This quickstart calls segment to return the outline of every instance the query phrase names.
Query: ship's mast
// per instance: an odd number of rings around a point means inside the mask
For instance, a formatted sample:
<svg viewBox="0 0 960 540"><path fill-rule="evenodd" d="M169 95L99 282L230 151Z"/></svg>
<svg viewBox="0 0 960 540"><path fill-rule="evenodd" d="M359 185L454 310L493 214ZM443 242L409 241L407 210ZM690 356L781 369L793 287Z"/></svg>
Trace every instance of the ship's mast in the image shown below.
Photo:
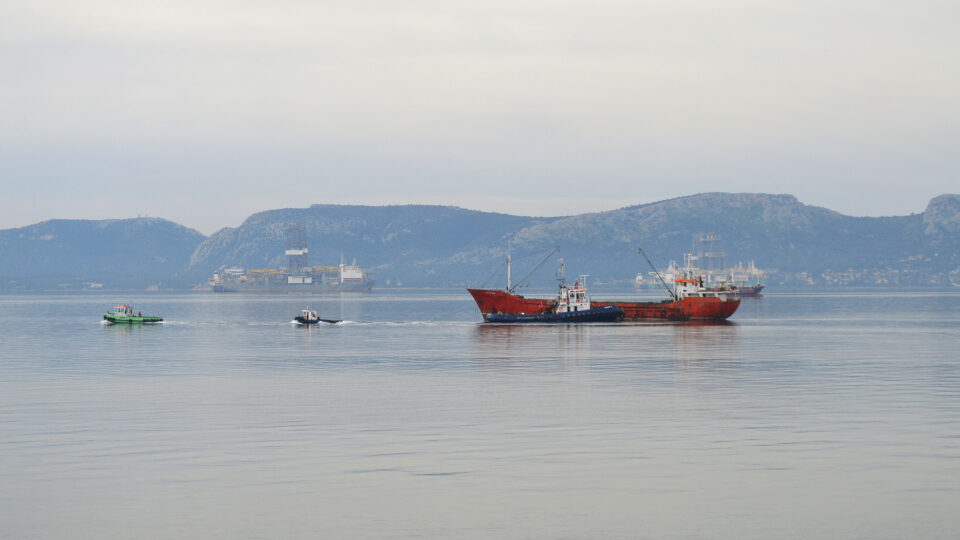
<svg viewBox="0 0 960 540"><path fill-rule="evenodd" d="M537 270L555 253L559 250L559 246L555 247L543 257L538 264L529 271L518 281L516 285L509 283L510 267L508 264L508 283L511 287L506 291L512 293L514 288L518 287L524 284L529 277ZM509 255L508 257L508 263L510 260Z"/></svg>
<svg viewBox="0 0 960 540"><path fill-rule="evenodd" d="M508 247L507 257L506 262L507 260L507 285L506 289L509 293L512 289L511 277L512 261L510 252Z"/></svg>

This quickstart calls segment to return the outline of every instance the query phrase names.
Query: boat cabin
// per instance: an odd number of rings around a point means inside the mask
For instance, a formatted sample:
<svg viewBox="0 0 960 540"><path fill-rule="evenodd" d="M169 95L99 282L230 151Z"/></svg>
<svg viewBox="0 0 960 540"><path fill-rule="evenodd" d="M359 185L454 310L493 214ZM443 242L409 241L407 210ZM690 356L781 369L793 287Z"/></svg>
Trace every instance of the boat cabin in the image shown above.
<svg viewBox="0 0 960 540"><path fill-rule="evenodd" d="M681 299L691 297L713 297L718 298L722 301L726 301L729 294L733 294L733 290L727 287L712 287L710 288L704 287L702 278L678 277L675 280L676 287L675 288L677 299Z"/></svg>
<svg viewBox="0 0 960 540"><path fill-rule="evenodd" d="M591 309L590 301L586 294L586 281L587 275L581 275L574 285L570 287L561 284L560 291L556 308L557 313L579 312Z"/></svg>
<svg viewBox="0 0 960 540"><path fill-rule="evenodd" d="M132 305L124 304L120 305L115 305L112 310L113 315L130 317L134 316Z"/></svg>
<svg viewBox="0 0 960 540"><path fill-rule="evenodd" d="M319 319L317 312L308 308L302 310L300 317L305 320L310 321L315 321Z"/></svg>

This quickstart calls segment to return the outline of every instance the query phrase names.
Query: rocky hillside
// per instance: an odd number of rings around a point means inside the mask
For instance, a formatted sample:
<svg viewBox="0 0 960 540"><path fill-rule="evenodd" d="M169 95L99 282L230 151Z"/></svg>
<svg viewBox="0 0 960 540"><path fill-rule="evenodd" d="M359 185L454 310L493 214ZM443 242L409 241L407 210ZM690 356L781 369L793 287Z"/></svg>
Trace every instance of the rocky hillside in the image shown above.
<svg viewBox="0 0 960 540"><path fill-rule="evenodd" d="M180 273L188 264L190 256L205 237L199 232L166 220L154 218L138 218L118 220L52 220L21 228L0 230L0 291L65 289L70 290L89 288L91 283L101 284L106 288L143 288L168 285L180 279Z"/></svg>
<svg viewBox="0 0 960 540"><path fill-rule="evenodd" d="M783 273L806 273L819 274L827 270L883 267L902 263L906 259L924 253L925 246L921 215L883 218L859 218L846 216L830 210L802 204L792 195L778 195L710 193L625 208L613 211L575 216L526 228L517 232L513 239L514 245L536 249L551 244L566 246L567 258L579 268L586 268L599 279L616 280L618 276L646 269L635 253L641 245L656 264L662 264L669 259L681 260L682 253L691 249L694 234L710 231L721 234L727 263L754 261L762 268L776 269Z"/></svg>
<svg viewBox="0 0 960 540"><path fill-rule="evenodd" d="M636 249L642 247L658 266L681 258L691 247L694 234L716 231L722 238L727 264L752 261L771 272L771 285L943 285L960 282L960 194L934 197L923 213L881 218L853 217L803 203L791 195L707 193L603 212L552 218L537 218L475 211L443 206L358 206L324 205L260 212L249 217L240 227L223 229L209 237L161 218L95 221L55 220L21 228L0 231L0 291L79 288L101 282L106 288L190 288L204 284L208 276L219 267L271 268L284 266L285 232L295 224L304 228L311 264L338 264L342 255L376 271L377 286L427 286L502 285L505 274L501 267L509 245L514 261L515 280L552 247L559 246L570 274L587 273L595 285L626 285L639 272L649 271ZM556 261L551 261L531 279L534 286L551 286Z"/></svg>
<svg viewBox="0 0 960 540"><path fill-rule="evenodd" d="M646 264L636 253L641 245L656 263L663 265L690 250L693 234L710 231L721 234L728 263L753 260L761 267L776 270L770 281L787 284L888 283L903 285L945 284L958 267L957 248L960 237L960 196L946 195L933 199L924 214L876 218L853 217L801 203L791 195L707 193L610 211L557 218L531 218L435 206L397 206L377 207L322 205L257 213L236 229L223 229L203 242L192 256L187 274L197 280L221 266L282 267L285 231L295 223L305 226L312 264L336 264L342 254L376 270L378 285L455 286L483 284L502 262L509 244L519 274L536 263L536 255L558 245L570 272L590 274L595 282L626 284L637 272L647 272ZM538 272L538 284L550 284L552 273L549 269Z"/></svg>
<svg viewBox="0 0 960 540"><path fill-rule="evenodd" d="M376 207L366 206L314 205L308 208L272 210L254 214L239 227L219 230L201 244L191 258L187 273L202 278L221 266L239 266L248 268L283 267L286 231L293 225L302 225L305 230L311 264L339 264L342 255L351 263L355 258L359 264L377 268L379 283L400 281L420 285L452 284L464 281L462 259L469 252L473 264L493 261L503 250L504 240L519 230L556 220L472 211L454 207L409 205Z"/></svg>

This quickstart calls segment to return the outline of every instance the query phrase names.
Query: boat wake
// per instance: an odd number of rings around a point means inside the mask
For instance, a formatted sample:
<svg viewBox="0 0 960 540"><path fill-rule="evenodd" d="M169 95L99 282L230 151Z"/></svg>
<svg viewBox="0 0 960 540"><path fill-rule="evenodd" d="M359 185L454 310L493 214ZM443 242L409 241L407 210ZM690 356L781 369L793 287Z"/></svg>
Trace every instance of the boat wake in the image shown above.
<svg viewBox="0 0 960 540"><path fill-rule="evenodd" d="M344 323L349 322L361 326L378 326L395 327L418 326L439 327L462 326L475 326L477 323L473 321L361 321L344 321Z"/></svg>

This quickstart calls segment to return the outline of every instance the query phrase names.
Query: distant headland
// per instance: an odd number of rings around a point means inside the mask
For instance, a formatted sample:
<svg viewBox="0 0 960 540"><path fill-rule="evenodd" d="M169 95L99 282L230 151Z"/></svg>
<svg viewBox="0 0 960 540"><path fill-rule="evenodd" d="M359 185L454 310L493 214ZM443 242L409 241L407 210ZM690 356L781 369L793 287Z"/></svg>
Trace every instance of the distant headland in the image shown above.
<svg viewBox="0 0 960 540"><path fill-rule="evenodd" d="M274 267L283 265L285 231L295 225L303 227L312 260L321 265L345 257L376 270L378 287L458 287L482 284L498 266L509 248L516 261L558 245L569 269L588 274L597 286L627 285L638 272L648 270L635 249L642 245L657 265L680 259L696 234L708 231L720 234L728 261L753 261L770 272L768 280L772 286L960 286L960 195L947 194L933 198L921 213L886 217L852 217L827 209L803 204L790 194L705 193L606 211L561 217L529 217L428 205L372 206L315 204L309 207L269 210L253 214L238 227L222 229L208 236L161 218L141 218L106 220L51 220L24 227L0 230L0 293L52 290L185 290L203 287L212 272L221 267ZM545 276L541 285L550 285L550 276Z"/></svg>

